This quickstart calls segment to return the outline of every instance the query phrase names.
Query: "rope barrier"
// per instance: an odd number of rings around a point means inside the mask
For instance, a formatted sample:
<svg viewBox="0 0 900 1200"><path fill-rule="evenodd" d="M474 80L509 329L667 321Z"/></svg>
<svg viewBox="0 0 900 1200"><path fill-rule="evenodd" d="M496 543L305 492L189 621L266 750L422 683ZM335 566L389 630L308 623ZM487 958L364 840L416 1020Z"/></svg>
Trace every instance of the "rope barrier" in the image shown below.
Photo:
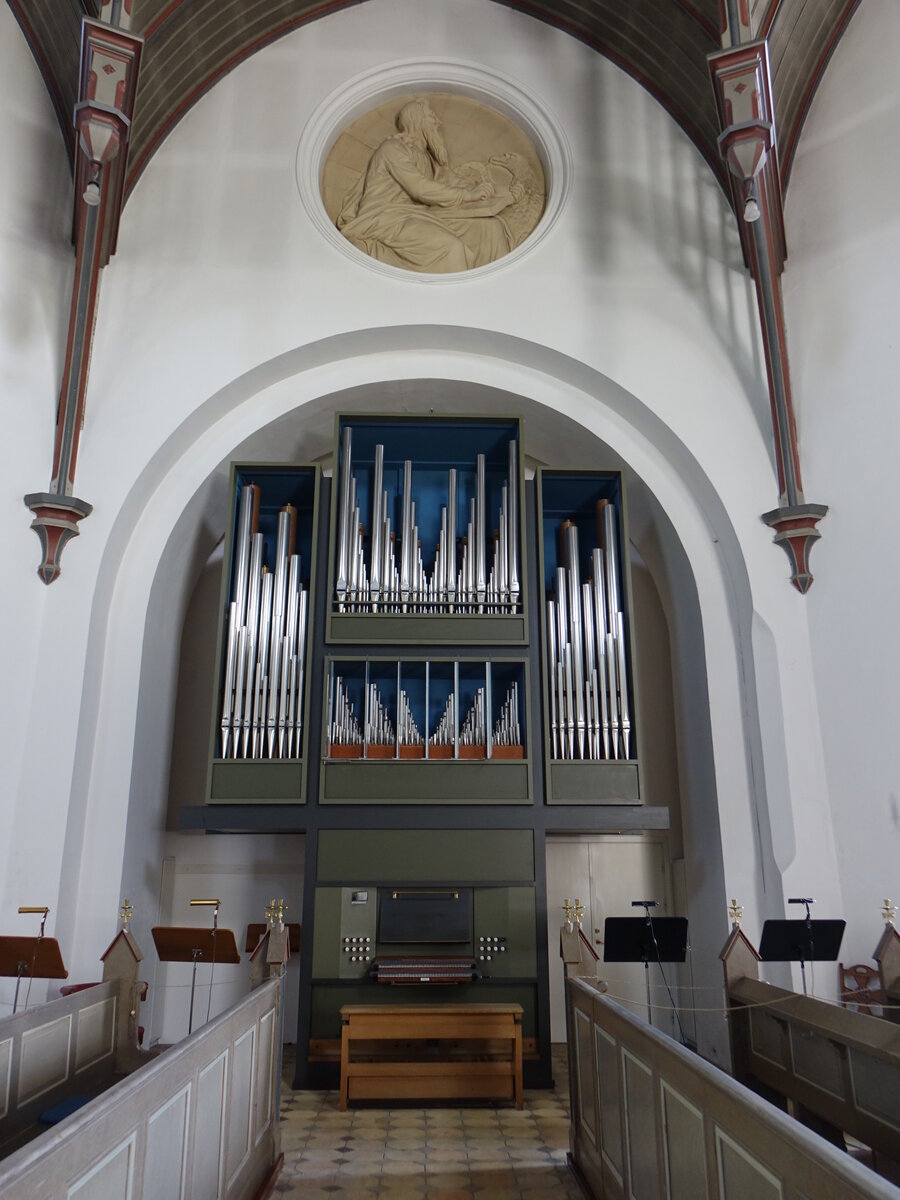
<svg viewBox="0 0 900 1200"><path fill-rule="evenodd" d="M709 1007L677 1004L678 1011L685 1013L717 1013L727 1017L729 1013L759 1008L772 1008L790 1003L798 999L803 999L802 994L793 992L788 995L767 1000L740 1002L736 1004ZM900 1005L884 1003L880 1001L856 1001L850 1000L845 1004L819 997L808 997L838 1009L847 1008L847 1004L862 1003L878 1007L886 1012L900 1010ZM628 997L617 995L607 990L602 995L619 1003L636 1006L644 1011L648 1006L646 999L635 996ZM672 1004L655 1004L651 1002L649 1006L651 1010L672 1012Z"/></svg>

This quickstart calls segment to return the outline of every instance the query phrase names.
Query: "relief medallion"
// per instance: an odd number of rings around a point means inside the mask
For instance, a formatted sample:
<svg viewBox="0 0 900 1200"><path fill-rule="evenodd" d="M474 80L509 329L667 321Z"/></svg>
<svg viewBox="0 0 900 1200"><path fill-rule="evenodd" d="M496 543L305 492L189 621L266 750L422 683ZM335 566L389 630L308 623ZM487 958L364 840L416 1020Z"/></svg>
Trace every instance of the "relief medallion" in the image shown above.
<svg viewBox="0 0 900 1200"><path fill-rule="evenodd" d="M379 262L421 273L456 273L483 266L504 257L522 243L535 228L545 208L545 178L540 159L528 135L506 116L482 103L457 93L432 93L393 98L353 121L340 135L328 155L322 174L322 199L330 220L352 244Z"/></svg>

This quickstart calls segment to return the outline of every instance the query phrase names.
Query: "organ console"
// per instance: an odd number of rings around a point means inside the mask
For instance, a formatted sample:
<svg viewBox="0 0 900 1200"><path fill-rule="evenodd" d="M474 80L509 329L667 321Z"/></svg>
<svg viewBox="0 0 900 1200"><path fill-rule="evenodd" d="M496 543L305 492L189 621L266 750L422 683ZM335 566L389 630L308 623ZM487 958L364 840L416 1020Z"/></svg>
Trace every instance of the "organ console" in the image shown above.
<svg viewBox="0 0 900 1200"><path fill-rule="evenodd" d="M533 889L519 886L431 887L369 886L361 888L317 888L314 977L404 985L470 983L507 978L531 978L535 969Z"/></svg>

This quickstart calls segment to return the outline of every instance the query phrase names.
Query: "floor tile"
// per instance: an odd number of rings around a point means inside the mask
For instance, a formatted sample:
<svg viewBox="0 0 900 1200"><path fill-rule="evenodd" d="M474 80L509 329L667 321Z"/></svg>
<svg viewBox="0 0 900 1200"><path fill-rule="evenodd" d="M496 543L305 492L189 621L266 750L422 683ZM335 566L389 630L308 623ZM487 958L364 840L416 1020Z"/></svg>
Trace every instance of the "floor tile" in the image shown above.
<svg viewBox="0 0 900 1200"><path fill-rule="evenodd" d="M287 1064L285 1069L280 1124L284 1164L274 1195L305 1200L577 1200L580 1194L566 1163L568 1144L568 1087L565 1058L554 1048L553 1073L557 1086L551 1091L528 1090L522 1112L503 1105L427 1108L356 1108L340 1113L335 1092L292 1092Z"/></svg>

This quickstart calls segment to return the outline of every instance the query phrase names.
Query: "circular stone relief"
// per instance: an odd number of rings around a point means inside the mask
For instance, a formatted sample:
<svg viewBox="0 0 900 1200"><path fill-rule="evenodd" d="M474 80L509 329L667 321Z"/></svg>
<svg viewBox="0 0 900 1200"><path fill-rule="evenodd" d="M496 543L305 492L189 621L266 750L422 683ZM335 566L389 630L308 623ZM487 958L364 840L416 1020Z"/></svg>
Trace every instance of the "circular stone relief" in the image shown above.
<svg viewBox="0 0 900 1200"><path fill-rule="evenodd" d="M336 140L325 162L321 178L322 201L330 219L347 240L375 260L412 271L439 274L460 272L492 263L510 253L534 230L544 210L546 185L540 159L528 136L511 119L482 103L457 93L428 93L391 98L353 121Z"/></svg>

